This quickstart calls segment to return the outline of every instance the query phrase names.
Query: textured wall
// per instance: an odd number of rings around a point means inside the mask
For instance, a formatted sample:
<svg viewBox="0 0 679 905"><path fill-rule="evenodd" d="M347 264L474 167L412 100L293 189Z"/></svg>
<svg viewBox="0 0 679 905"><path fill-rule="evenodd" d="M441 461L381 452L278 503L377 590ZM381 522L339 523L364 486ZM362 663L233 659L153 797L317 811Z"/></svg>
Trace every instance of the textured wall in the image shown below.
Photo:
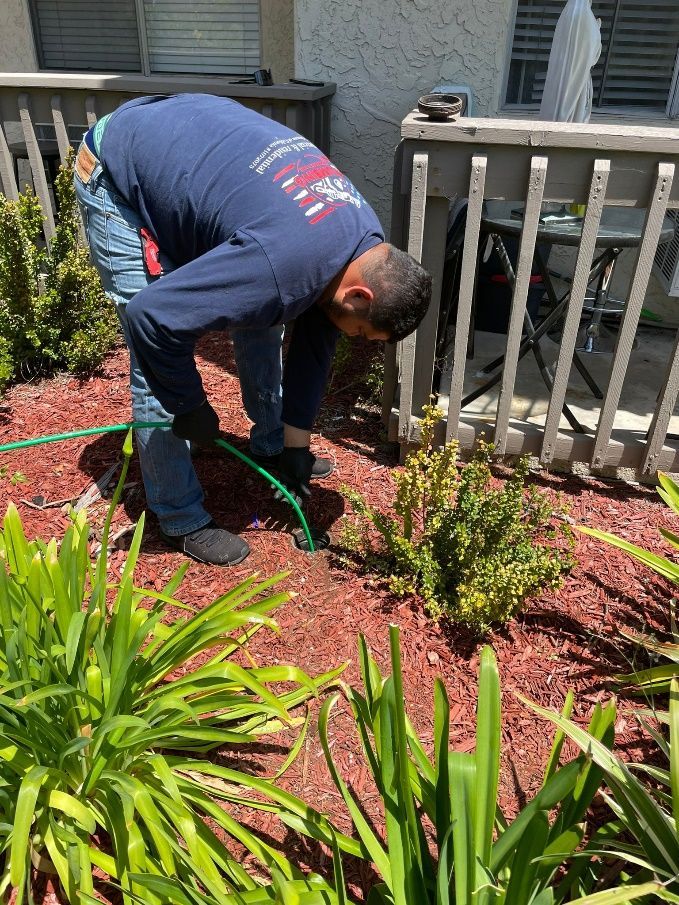
<svg viewBox="0 0 679 905"><path fill-rule="evenodd" d="M276 83L285 82L294 75L294 0L261 0L261 62L264 67L272 69L273 78Z"/></svg>
<svg viewBox="0 0 679 905"><path fill-rule="evenodd" d="M468 84L473 88L477 112L481 115L497 112L507 41L507 29L512 7L511 0L295 0L295 39L297 76L337 81L338 90L333 102L332 152L334 161L353 179L388 225L393 150L398 141L400 121L426 91L440 82Z"/></svg>
<svg viewBox="0 0 679 905"><path fill-rule="evenodd" d="M37 61L35 53L27 6L27 0L0 0L0 71L9 72L16 72L37 71Z"/></svg>

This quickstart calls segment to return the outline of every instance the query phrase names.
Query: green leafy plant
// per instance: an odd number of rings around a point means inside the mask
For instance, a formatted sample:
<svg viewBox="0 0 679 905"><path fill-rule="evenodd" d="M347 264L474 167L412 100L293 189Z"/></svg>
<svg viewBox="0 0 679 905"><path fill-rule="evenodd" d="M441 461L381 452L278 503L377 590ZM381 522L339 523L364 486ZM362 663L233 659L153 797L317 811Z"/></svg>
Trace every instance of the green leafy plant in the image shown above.
<svg viewBox="0 0 679 905"><path fill-rule="evenodd" d="M625 863L604 863L599 856L604 845L618 840L622 824L615 818L596 828L588 824L588 810L599 791L614 738L616 703L595 706L588 733L601 757L590 756L589 750L563 765L559 762L574 698L569 694L538 793L511 821L503 815L497 800L500 771L501 718L500 687L496 660L491 648L485 647L481 653L475 753L452 752L449 741L450 711L445 685L439 680L435 686L433 756L429 757L409 718L404 703L398 628L390 627L392 675L383 676L362 638L358 647L364 690L345 688L367 768L381 799L386 832L383 838L375 830L337 767L329 734L330 716L339 696L324 701L319 720L319 734L329 771L346 805L364 856L369 859L382 879L368 895L368 905L490 905L559 905L563 903L623 903L654 893L664 895L665 886L653 878L636 876L637 886L605 892L608 885L628 883ZM328 842L328 825L322 815L307 813L305 821L299 821L300 803L292 813L279 812L286 823L319 840ZM355 842L340 834L332 836L335 847L335 885L338 896L342 888L341 869L336 865L341 851L354 851Z"/></svg>
<svg viewBox="0 0 679 905"><path fill-rule="evenodd" d="M283 905L349 905L344 884L341 859L338 847L334 847L335 882L337 890L322 877L314 873L290 879L274 866L270 870L272 878L271 882L252 889L217 898L178 880L146 874L131 875L131 879L143 894L132 896L135 902L146 905L148 893L159 897L161 902L173 905L269 905L274 902ZM81 900L89 905L100 905L100 900L88 895L81 895Z"/></svg>
<svg viewBox="0 0 679 905"><path fill-rule="evenodd" d="M561 734L570 737L603 773L610 792L602 792L625 836L602 838L602 854L625 863L625 870L633 873L628 882L629 887L659 880L663 885L655 894L666 901L679 902L679 706L679 680L673 679L670 686L669 739L652 730L652 736L667 759L667 769L646 763L626 764L589 732L567 718L525 699L525 703L540 715L554 723ZM636 773L645 774L649 781L645 784Z"/></svg>
<svg viewBox="0 0 679 905"><path fill-rule="evenodd" d="M38 199L29 191L12 202L0 195L0 390L12 379L48 373L63 366L76 373L86 372L99 365L116 340L117 324L114 308L105 296L96 269L90 264L88 250L79 244L79 217L72 177L72 166L61 167L54 186L59 214L54 238L47 249L41 239L43 215Z"/></svg>
<svg viewBox="0 0 679 905"><path fill-rule="evenodd" d="M15 486L27 482L28 479L24 473L20 471L16 471L9 475L9 466L5 465L0 465L0 480L9 477L10 485Z"/></svg>
<svg viewBox="0 0 679 905"><path fill-rule="evenodd" d="M636 688L639 692L649 696L669 692L671 680L679 675L679 634L673 609L671 615L670 638L659 638L649 633L639 633L621 630L621 635L646 651L650 658L663 660L660 664L617 676L618 681ZM610 533L583 526L577 526L580 532L606 542L622 550L673 584L679 585L679 564L668 558L653 553ZM659 474L659 496L679 516L679 485L667 475ZM679 535L660 527L660 534L675 550L679 550Z"/></svg>
<svg viewBox="0 0 679 905"><path fill-rule="evenodd" d="M347 371L353 355L353 347L350 339L346 334L341 333L338 339L332 364L332 370L329 383L329 388L334 388L335 380L341 378Z"/></svg>
<svg viewBox="0 0 679 905"><path fill-rule="evenodd" d="M343 543L367 558L367 563L389 577L390 588L398 594L420 593L432 617L446 616L483 632L492 622L504 622L519 610L525 599L545 588L556 588L573 561L567 548L570 538L567 526L553 521L553 506L536 488L524 488L529 463L522 459L503 485L494 484L490 468L493 446L480 442L470 462L457 471L458 446L454 441L435 449L434 428L441 416L437 406L426 406L421 424L420 448L408 456L403 470L394 472L396 487L394 507L396 520L367 505L360 493L344 487L344 492L359 518L358 524L349 525Z"/></svg>
<svg viewBox="0 0 679 905"><path fill-rule="evenodd" d="M384 381L384 352L382 349L380 354L375 355L371 360L364 377L365 390L362 396L369 403L375 405L381 404Z"/></svg>
<svg viewBox="0 0 679 905"><path fill-rule="evenodd" d="M187 569L180 567L161 592L135 586L134 573L142 539L143 517L136 529L119 582L107 578L107 547L112 515L121 494L132 449L130 437L124 445L124 465L103 530L101 553L93 564L88 549L89 528L84 512L76 514L61 543L26 540L17 510L9 506L0 535L0 895L14 887L18 904L27 900L31 864L55 869L70 903L92 893L94 867L121 885L127 903L139 890L130 876L142 873L173 879L222 900L230 894L260 887L230 854L221 836L231 835L257 856L263 865L292 880L300 876L287 861L214 802L201 754L220 745L245 744L306 722L291 712L334 680L340 669L314 679L292 665L258 667L247 652L247 641L257 629L278 630L270 614L290 596L274 590L282 575L259 581L255 575L196 612L175 597ZM145 903L168 901L144 886ZM232 770L234 784L246 775ZM300 749L301 733L289 757Z"/></svg>

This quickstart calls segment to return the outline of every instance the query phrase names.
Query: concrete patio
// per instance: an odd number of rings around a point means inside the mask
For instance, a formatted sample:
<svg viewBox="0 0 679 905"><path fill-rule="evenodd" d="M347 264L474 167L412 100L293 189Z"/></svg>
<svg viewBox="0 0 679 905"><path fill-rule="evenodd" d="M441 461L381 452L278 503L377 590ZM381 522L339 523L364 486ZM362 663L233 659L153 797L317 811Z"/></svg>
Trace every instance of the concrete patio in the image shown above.
<svg viewBox="0 0 679 905"><path fill-rule="evenodd" d="M657 395L662 388L675 337L673 330L641 325L637 331L637 346L632 352L614 424L614 433L619 430L632 431L643 437L650 426ZM518 364L517 377L510 415L510 425L530 424L544 428L549 401L549 392L542 379L533 355L529 353ZM477 332L475 340L475 356L466 363L463 395L479 387L489 379L489 375L482 373L482 368L505 350L506 338L504 334ZM572 367L565 400L588 433L594 434L602 401L596 399L576 369ZM482 396L464 408L461 414L461 421L487 419L491 434L498 402L499 383ZM607 390L611 369L612 353L582 355L583 361L603 391ZM545 359L553 374L559 350L559 344L545 335L539 342ZM449 349L442 381L441 403L445 410L448 401L447 392L451 380L452 353ZM679 412L675 409L668 428L670 434L679 434ZM564 432L572 431L563 415L558 429Z"/></svg>

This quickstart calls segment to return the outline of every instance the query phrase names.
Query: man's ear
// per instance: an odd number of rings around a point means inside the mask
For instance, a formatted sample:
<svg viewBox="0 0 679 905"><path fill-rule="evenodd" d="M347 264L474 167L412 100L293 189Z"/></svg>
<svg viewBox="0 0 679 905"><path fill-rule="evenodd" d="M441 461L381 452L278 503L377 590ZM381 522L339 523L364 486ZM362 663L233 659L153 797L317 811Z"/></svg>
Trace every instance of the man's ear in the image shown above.
<svg viewBox="0 0 679 905"><path fill-rule="evenodd" d="M367 313L374 298L374 293L370 288L364 285L359 284L347 287L343 295L342 302L343 306L350 308L353 312L362 316Z"/></svg>

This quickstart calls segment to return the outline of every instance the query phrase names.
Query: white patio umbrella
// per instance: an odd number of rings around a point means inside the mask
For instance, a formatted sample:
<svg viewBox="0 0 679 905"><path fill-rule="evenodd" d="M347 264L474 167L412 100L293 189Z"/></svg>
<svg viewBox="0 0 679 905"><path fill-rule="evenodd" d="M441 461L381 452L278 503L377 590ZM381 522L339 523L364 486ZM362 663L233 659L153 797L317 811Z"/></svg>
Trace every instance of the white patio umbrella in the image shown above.
<svg viewBox="0 0 679 905"><path fill-rule="evenodd" d="M550 54L540 110L540 120L575 122L589 122L592 105L592 83L591 70L600 57L602 47L601 42L600 21L595 18L591 8L591 0L568 0L557 22Z"/></svg>

